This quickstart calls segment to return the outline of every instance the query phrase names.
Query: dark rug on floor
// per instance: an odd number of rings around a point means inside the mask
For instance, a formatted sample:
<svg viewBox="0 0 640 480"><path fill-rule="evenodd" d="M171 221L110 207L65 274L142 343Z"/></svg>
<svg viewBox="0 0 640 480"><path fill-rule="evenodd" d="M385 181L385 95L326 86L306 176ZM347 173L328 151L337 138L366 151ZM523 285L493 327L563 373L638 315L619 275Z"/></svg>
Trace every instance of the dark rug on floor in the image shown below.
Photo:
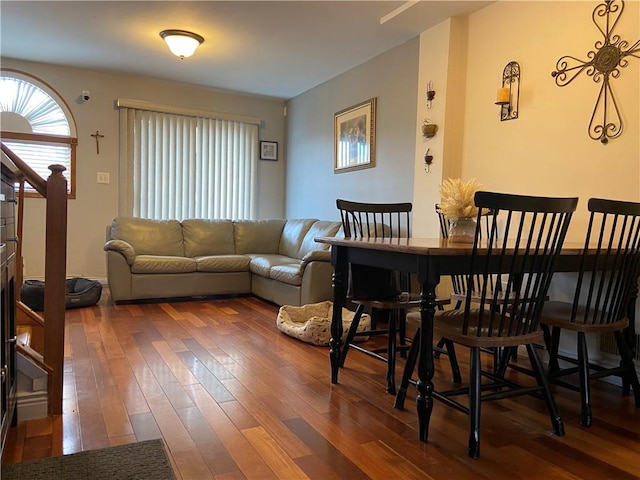
<svg viewBox="0 0 640 480"><path fill-rule="evenodd" d="M141 442L94 450L85 451L67 455L36 460L20 463L2 465L2 480L83 480L87 479L98 480L123 480L127 479L146 480L176 480L162 440L156 439Z"/></svg>

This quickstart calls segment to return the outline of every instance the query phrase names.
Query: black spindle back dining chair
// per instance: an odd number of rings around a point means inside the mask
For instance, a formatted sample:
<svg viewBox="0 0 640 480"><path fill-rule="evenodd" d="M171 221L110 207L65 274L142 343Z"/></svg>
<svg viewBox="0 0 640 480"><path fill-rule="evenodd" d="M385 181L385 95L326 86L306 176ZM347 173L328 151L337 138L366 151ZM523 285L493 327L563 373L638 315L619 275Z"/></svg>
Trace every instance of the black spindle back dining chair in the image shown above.
<svg viewBox="0 0 640 480"><path fill-rule="evenodd" d="M572 302L551 301L546 303L541 320L543 327L551 327L551 333L547 332L546 341L550 356L549 365L549 377L556 383L581 392L581 409L580 424L588 428L592 423L590 400L590 379L616 375L622 378L627 394L629 385L633 388L636 408L640 407L640 386L633 360L633 351L623 333L627 329L633 330L629 317L629 308L635 308L640 270L640 203L591 198L588 203L590 213L581 268L577 276L575 292ZM607 368L589 363L586 334L614 335L621 360L619 367ZM561 329L577 332L577 360L558 353ZM578 386L558 380L573 373L578 373ZM578 367L560 368L558 359Z"/></svg>
<svg viewBox="0 0 640 480"><path fill-rule="evenodd" d="M461 308L462 304L466 297L467 290L479 291L479 280L478 276L468 277L464 275L455 274L450 276L451 284L451 300L454 309ZM489 210L479 222L479 231L480 239L489 237L492 228L494 237L498 239L497 223L491 221L496 212ZM438 203L435 207L438 216L441 233L441 237L446 239L449 238L449 223L446 217L439 209ZM446 343L446 339L442 338L437 343L434 357L438 358L441 353L445 353L454 347L449 347L444 351L442 350ZM501 351L492 349L482 349L493 355L494 363L494 369L498 370L500 361ZM500 289L501 285L499 275L492 275L489 279L489 286L492 291L497 288Z"/></svg>
<svg viewBox="0 0 640 480"><path fill-rule="evenodd" d="M461 308L435 312L434 334L470 348L470 377L468 386L433 393L433 397L469 415L470 419L468 455L476 459L480 453L480 401L493 400L542 391L554 431L558 435L564 435L563 425L559 416L544 372L534 345L544 340L539 320L553 273L556 259L561 250L571 218L577 204L577 198L548 198L477 191L474 198L478 211L475 236L465 276L469 283L474 277L478 283L476 287L467 289ZM521 345L525 346L537 383L533 386L521 386L505 378L502 371L483 371L480 356L481 348L513 348ZM415 356L410 353L395 408L403 408L404 390L415 364ZM481 238L482 219L491 210L495 212L490 221L489 238ZM502 289L492 288L492 276L501 273ZM497 237L499 217L504 226L502 239ZM420 321L420 312L407 314L411 320ZM468 395L467 403L455 400L461 395Z"/></svg>
<svg viewBox="0 0 640 480"><path fill-rule="evenodd" d="M340 364L343 368L348 352L352 348L366 354L387 362L387 392L395 395L395 361L397 352L404 354L406 350L406 310L419 307L419 296L411 292L411 280L409 274L370 266L350 264L348 298L356 307L354 318L349 329L341 355ZM364 203L337 199L336 204L341 216L345 237L358 238L395 238L411 236L411 218L412 204L408 202L398 203ZM355 343L356 337L374 337L380 335L387 335L387 346L378 348L369 348L364 344ZM357 332L361 316L366 308L371 312L372 322L372 330ZM386 328L379 328L376 321L383 315L387 316Z"/></svg>

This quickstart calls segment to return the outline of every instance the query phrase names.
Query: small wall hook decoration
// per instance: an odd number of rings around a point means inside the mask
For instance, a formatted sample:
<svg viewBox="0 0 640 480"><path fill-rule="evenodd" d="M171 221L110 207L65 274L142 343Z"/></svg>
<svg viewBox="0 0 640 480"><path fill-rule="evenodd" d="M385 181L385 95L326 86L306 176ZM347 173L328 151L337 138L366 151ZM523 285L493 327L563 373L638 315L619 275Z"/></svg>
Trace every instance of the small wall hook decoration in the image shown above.
<svg viewBox="0 0 640 480"><path fill-rule="evenodd" d="M432 107L432 102L435 97L436 93L433 87L432 81L428 81L426 96L427 100L427 104L426 102L427 109L431 109Z"/></svg>
<svg viewBox="0 0 640 480"><path fill-rule="evenodd" d="M511 120L518 118L519 102L520 70L520 65L515 61L511 61L504 68L502 76L502 87L498 89L496 102L495 103L501 107L500 116L501 121Z"/></svg>
<svg viewBox="0 0 640 480"><path fill-rule="evenodd" d="M424 137L427 138L432 138L436 133L438 129L438 127L436 124L432 123L427 119L426 118L423 122L422 127L422 132Z"/></svg>
<svg viewBox="0 0 640 480"><path fill-rule="evenodd" d="M426 151L424 156L425 172L428 173L430 172L430 167L433 161L433 155L431 155L429 147Z"/></svg>

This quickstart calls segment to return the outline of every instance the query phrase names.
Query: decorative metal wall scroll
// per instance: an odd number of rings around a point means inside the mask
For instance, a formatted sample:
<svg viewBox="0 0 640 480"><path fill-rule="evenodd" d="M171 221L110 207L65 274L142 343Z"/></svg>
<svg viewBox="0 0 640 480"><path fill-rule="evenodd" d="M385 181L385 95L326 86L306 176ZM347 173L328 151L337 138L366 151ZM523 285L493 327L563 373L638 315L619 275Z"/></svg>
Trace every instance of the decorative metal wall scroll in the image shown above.
<svg viewBox="0 0 640 480"><path fill-rule="evenodd" d="M610 83L612 78L618 78L621 74L620 69L626 67L630 56L640 58L640 39L630 46L628 41L622 40L621 36L613 33L616 26L622 15L624 8L624 0L604 0L604 3L597 5L592 14L592 20L604 38L595 42L594 49L587 53L588 60L581 60L572 56L565 56L559 59L552 74L557 85L562 87L568 85L583 71L597 83L602 83L590 121L588 129L589 136L595 140L600 140L603 144L607 144L609 140L618 137L622 132L624 127L619 108ZM596 118L600 112L602 116L601 124Z"/></svg>

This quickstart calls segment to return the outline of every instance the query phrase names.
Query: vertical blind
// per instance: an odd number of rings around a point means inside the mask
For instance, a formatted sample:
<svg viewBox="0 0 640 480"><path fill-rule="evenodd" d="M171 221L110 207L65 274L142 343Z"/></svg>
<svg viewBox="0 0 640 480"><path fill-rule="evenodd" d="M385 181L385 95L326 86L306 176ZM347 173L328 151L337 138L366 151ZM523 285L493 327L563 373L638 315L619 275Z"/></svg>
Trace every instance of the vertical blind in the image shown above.
<svg viewBox="0 0 640 480"><path fill-rule="evenodd" d="M120 215L157 219L173 219L202 218L255 219L256 201L256 177L258 150L258 122L251 118L215 118L213 114L166 107L166 110L129 107L125 106L131 102L119 101L120 113Z"/></svg>

